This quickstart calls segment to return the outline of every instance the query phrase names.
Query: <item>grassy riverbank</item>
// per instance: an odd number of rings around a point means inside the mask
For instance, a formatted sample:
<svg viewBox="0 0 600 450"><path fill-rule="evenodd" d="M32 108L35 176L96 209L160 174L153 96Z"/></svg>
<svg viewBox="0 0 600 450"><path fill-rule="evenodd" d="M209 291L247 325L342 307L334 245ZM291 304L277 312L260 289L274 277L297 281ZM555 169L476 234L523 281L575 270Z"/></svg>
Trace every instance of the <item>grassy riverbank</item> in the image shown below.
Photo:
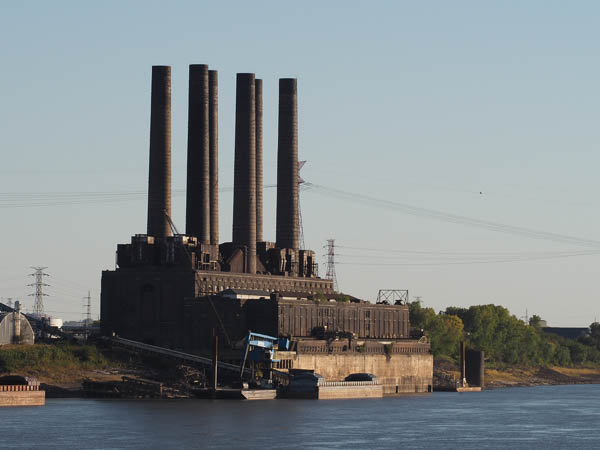
<svg viewBox="0 0 600 450"><path fill-rule="evenodd" d="M507 366L503 367L485 367L485 389L491 389L509 387L515 387L547 385L600 383L600 367L562 367L558 366L528 367ZM457 364L444 358L437 358L434 363L434 385L446 386L455 384L460 378L460 370Z"/></svg>
<svg viewBox="0 0 600 450"><path fill-rule="evenodd" d="M0 347L0 375L16 374L35 377L44 385L47 390L53 393L71 394L76 395L80 391L83 380L105 381L116 380L131 369L122 358L118 358L111 352L92 345L79 345L60 342L49 344L21 345L8 345Z"/></svg>
<svg viewBox="0 0 600 450"><path fill-rule="evenodd" d="M8 345L0 347L0 376L11 374L35 377L39 380L49 397L69 397L82 395L82 384L84 380L104 382L119 381L125 376L159 381L174 385L185 383L186 378L199 376L194 370L171 362L164 361L151 357L140 357L127 352L94 345L80 345L61 342L46 344L24 345Z"/></svg>
<svg viewBox="0 0 600 450"><path fill-rule="evenodd" d="M485 375L487 388L545 385L574 384L600 383L600 368L572 367L566 367L552 366L554 367L532 368L523 368L487 369Z"/></svg>

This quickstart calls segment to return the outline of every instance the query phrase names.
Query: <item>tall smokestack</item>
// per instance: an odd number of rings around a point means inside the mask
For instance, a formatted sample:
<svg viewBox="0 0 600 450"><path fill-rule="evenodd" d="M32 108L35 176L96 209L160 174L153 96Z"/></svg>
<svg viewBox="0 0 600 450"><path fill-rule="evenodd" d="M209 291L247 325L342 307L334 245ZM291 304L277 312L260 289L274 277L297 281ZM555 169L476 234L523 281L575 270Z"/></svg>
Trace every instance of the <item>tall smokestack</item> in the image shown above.
<svg viewBox="0 0 600 450"><path fill-rule="evenodd" d="M187 178L186 217L186 234L197 237L200 243L210 244L210 199L209 166L210 162L209 153L209 74L207 65L189 65L189 96L188 129Z"/></svg>
<svg viewBox="0 0 600 450"><path fill-rule="evenodd" d="M255 112L256 146L256 238L257 242L263 242L263 154L263 113L262 90L262 79L255 79Z"/></svg>
<svg viewBox="0 0 600 450"><path fill-rule="evenodd" d="M256 274L256 161L255 94L255 75L250 73L238 73L236 84L236 109L235 142L234 187L233 236L233 243L247 247L246 273Z"/></svg>
<svg viewBox="0 0 600 450"><path fill-rule="evenodd" d="M147 234L152 236L159 237L171 236L171 231L167 216L171 217L171 70L170 66L152 66L152 73L150 141L149 174Z"/></svg>
<svg viewBox="0 0 600 450"><path fill-rule="evenodd" d="M209 145L210 173L210 244L219 245L219 195L218 191L219 187L218 178L218 72L215 70L209 70Z"/></svg>
<svg viewBox="0 0 600 450"><path fill-rule="evenodd" d="M297 105L297 79L284 78L279 80L279 113L278 136L277 185L276 236L276 247L299 249L298 185L298 128Z"/></svg>

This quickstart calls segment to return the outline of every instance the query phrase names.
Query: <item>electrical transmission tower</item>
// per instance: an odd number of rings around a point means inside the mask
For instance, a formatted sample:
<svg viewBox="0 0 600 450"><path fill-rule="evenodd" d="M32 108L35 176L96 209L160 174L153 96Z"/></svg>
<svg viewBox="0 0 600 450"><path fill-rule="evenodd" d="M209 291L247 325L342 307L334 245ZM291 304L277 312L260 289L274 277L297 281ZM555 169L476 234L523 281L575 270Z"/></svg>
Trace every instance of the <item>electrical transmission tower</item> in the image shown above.
<svg viewBox="0 0 600 450"><path fill-rule="evenodd" d="M333 281L334 290L338 293L338 286L336 274L335 269L335 252L334 239L327 239L327 258L328 256L326 278Z"/></svg>
<svg viewBox="0 0 600 450"><path fill-rule="evenodd" d="M299 194L301 185L306 181L301 178L299 174L304 165L305 165L306 161L298 161L298 207L299 229L299 241L300 249L305 249L304 235L303 228L302 216L300 204L300 196Z"/></svg>
<svg viewBox="0 0 600 450"><path fill-rule="evenodd" d="M89 334L89 328L91 325L91 295L89 290L88 295L82 299L86 300L85 309L84 328L84 332L86 341L87 341Z"/></svg>
<svg viewBox="0 0 600 450"><path fill-rule="evenodd" d="M29 294L29 296L33 296L35 297L33 309L33 314L41 318L44 314L43 296L48 296L48 294L43 293L43 287L48 287L49 285L43 282L43 276L50 276L42 271L48 267L30 267L36 271L29 275L35 278L35 282L27 286L35 286L35 293Z"/></svg>

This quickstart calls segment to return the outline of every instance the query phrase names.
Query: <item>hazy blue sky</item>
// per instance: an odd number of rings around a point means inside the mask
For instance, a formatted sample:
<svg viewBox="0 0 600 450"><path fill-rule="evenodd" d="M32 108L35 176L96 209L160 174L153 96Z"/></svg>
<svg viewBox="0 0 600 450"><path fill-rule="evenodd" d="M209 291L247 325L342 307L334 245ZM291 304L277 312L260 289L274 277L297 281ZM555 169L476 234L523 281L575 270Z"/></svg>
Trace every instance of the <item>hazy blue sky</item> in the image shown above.
<svg viewBox="0 0 600 450"><path fill-rule="evenodd" d="M114 268L115 245L146 229L145 196L109 202L105 193L93 200L87 193L145 191L147 182L151 66L156 63L173 66L173 189L185 186L188 63L208 63L220 75L220 186L233 186L235 72L254 72L264 80L264 175L266 185L276 181L277 78L299 78L300 158L309 160L301 174L308 182L352 193L479 220L582 238L578 245L547 235L535 240L512 228L502 233L443 216L429 217L425 213L355 196L345 197L313 187L300 194L307 246L323 254L326 238L333 237L340 246L392 250L387 252L339 247L337 274L342 291L374 300L380 288L407 289L435 309L486 303L502 304L518 316L537 313L555 326L586 326L600 315L598 284L600 274L600 214L597 204L599 162L600 2L543 1L454 2L286 2L114 1L91 2L3 1L0 5L0 193L0 297L19 297L31 309L29 265L49 266L47 309L64 318L81 318L82 298L89 287L98 313L101 270ZM231 239L232 193L221 193L221 240ZM274 241L275 191L265 190L265 237ZM173 216L179 228L184 229L185 196L175 195ZM55 192L71 193L67 204L53 205Z"/></svg>

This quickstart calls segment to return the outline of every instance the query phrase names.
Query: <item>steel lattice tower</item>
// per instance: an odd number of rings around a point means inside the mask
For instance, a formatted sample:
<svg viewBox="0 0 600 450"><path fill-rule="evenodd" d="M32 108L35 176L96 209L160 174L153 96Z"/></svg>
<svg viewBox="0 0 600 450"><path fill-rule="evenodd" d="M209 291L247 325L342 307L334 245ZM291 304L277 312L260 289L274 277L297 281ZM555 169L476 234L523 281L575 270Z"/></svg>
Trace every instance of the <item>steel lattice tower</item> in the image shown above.
<svg viewBox="0 0 600 450"><path fill-rule="evenodd" d="M300 202L300 186L306 181L300 177L299 173L303 166L305 165L306 161L299 161L298 164L298 208L299 230L299 241L300 249L305 249L304 235L302 217Z"/></svg>
<svg viewBox="0 0 600 450"><path fill-rule="evenodd" d="M92 322L91 319L91 296L90 291L88 291L88 295L82 299L86 301L86 303L84 306L86 310L85 309L84 330L85 338L87 342L87 340L89 336L89 326L90 328Z"/></svg>
<svg viewBox="0 0 600 450"><path fill-rule="evenodd" d="M328 257L326 278L333 281L333 286L335 291L338 292L338 286L336 274L335 269L335 252L334 239L327 239L327 255Z"/></svg>
<svg viewBox="0 0 600 450"><path fill-rule="evenodd" d="M30 267L36 271L29 275L35 278L35 283L29 284L28 286L35 286L35 293L29 294L29 296L33 296L35 297L33 309L33 315L40 317L44 315L43 297L49 295L44 293L43 292L43 287L48 287L49 285L43 282L43 276L50 276L42 271L48 267Z"/></svg>

